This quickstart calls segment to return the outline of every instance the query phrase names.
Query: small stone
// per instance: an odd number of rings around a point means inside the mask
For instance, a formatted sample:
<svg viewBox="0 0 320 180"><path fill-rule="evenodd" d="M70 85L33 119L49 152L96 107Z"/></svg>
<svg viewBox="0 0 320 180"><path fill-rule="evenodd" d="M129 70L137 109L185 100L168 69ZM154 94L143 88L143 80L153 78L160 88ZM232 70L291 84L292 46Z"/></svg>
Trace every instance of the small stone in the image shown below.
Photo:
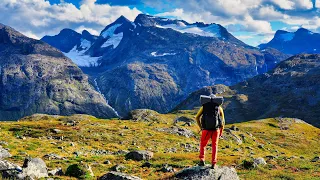
<svg viewBox="0 0 320 180"><path fill-rule="evenodd" d="M61 130L57 129L52 129L52 132L57 134L61 132Z"/></svg>
<svg viewBox="0 0 320 180"><path fill-rule="evenodd" d="M266 165L267 164L265 160L263 159L265 158L260 157L255 159L254 159L253 163L254 161L254 165L258 166L259 165Z"/></svg>
<svg viewBox="0 0 320 180"><path fill-rule="evenodd" d="M107 164L108 165L112 163L108 160L107 160L103 162L103 164Z"/></svg>
<svg viewBox="0 0 320 180"><path fill-rule="evenodd" d="M264 145L263 144L259 144L258 147L258 148L263 149L264 147Z"/></svg>
<svg viewBox="0 0 320 180"><path fill-rule="evenodd" d="M111 170L113 171L120 172L126 169L127 168L123 165L116 165L112 167Z"/></svg>
<svg viewBox="0 0 320 180"><path fill-rule="evenodd" d="M48 175L51 176L63 176L64 174L62 170L62 168L56 168L58 169L54 169L50 171L48 171Z"/></svg>
<svg viewBox="0 0 320 180"><path fill-rule="evenodd" d="M234 125L232 125L230 129L234 131L239 131L239 128Z"/></svg>
<svg viewBox="0 0 320 180"><path fill-rule="evenodd" d="M140 178L135 176L131 176L127 174L118 172L116 172L112 171L100 177L98 180L141 180Z"/></svg>
<svg viewBox="0 0 320 180"><path fill-rule="evenodd" d="M170 172L174 172L174 171L173 167L166 164L162 167L161 171L165 173Z"/></svg>
<svg viewBox="0 0 320 180"><path fill-rule="evenodd" d="M318 156L314 157L311 161L312 162L318 162L320 159L320 157Z"/></svg>
<svg viewBox="0 0 320 180"><path fill-rule="evenodd" d="M141 166L143 167L147 167L148 168L152 167L152 164L150 162L146 162Z"/></svg>

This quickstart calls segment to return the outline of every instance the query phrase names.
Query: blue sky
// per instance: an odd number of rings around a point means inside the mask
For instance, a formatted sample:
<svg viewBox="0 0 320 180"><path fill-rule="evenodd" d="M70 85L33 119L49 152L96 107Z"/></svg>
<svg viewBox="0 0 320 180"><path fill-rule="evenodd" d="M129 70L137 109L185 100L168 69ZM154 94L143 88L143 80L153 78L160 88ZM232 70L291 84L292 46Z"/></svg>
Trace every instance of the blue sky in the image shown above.
<svg viewBox="0 0 320 180"><path fill-rule="evenodd" d="M144 13L152 15L181 19L191 22L217 23L222 25L238 38L247 43L254 46L269 41L273 36L276 30L296 31L298 28L303 27L315 32L320 32L320 0L173 0L69 0L30 0L26 1L6 0L1 0L0 5L0 23L12 26L28 36L38 39L45 35L53 35L58 33L62 28L70 28L80 32L85 29L94 34L98 34L104 27L112 22L122 15L133 21L139 13Z"/></svg>

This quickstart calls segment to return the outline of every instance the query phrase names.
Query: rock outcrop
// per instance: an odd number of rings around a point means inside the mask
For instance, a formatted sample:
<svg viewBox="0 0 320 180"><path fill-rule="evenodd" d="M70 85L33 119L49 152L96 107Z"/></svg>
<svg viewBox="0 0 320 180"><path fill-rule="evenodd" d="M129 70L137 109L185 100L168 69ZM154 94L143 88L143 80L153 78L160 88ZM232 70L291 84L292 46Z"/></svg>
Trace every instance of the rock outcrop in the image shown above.
<svg viewBox="0 0 320 180"><path fill-rule="evenodd" d="M99 180L141 180L141 178L134 176L133 176L123 173L111 171L111 172L108 173L100 177Z"/></svg>
<svg viewBox="0 0 320 180"><path fill-rule="evenodd" d="M239 180L239 178L235 169L234 168L226 167L219 167L215 169L212 169L208 167L201 167L197 166L197 167L188 168L181 171L176 174L172 179L191 180Z"/></svg>
<svg viewBox="0 0 320 180"><path fill-rule="evenodd" d="M153 156L153 152L142 150L138 150L140 151L134 151L130 152L127 154L126 155L126 159L130 159L138 161L146 160L150 160Z"/></svg>
<svg viewBox="0 0 320 180"><path fill-rule="evenodd" d="M13 29L7 26L0 24L0 120L16 120L22 117L37 113L65 115L78 114L89 114L103 118L117 117L116 112L108 105L102 95L95 91L92 86L88 83L88 78L71 60L67 58L58 50L43 42L26 37Z"/></svg>

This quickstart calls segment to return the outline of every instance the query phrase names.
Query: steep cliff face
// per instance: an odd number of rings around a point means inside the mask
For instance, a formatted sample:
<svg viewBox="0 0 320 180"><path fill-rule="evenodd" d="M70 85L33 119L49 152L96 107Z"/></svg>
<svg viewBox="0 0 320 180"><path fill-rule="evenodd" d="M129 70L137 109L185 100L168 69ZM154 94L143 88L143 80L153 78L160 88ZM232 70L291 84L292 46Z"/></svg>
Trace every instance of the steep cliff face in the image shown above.
<svg viewBox="0 0 320 180"><path fill-rule="evenodd" d="M0 24L0 120L15 120L27 115L38 113L69 115L78 113L82 114L84 113L107 118L116 117L116 113L106 102L102 96L89 85L87 76L69 59L64 56L60 51L43 42L28 38L11 28Z"/></svg>
<svg viewBox="0 0 320 180"><path fill-rule="evenodd" d="M302 119L311 124L320 127L319 119L320 111L320 84L319 80L320 76L320 55L301 54L290 58L282 62L273 70L267 73L262 74L230 87L224 86L207 87L199 90L193 93L185 100L174 109L191 109L200 105L199 100L199 96L202 94L208 94L211 88L216 88L224 96L226 101L224 105L226 112L227 121L232 122L238 122L253 119L258 119L264 117L294 117Z"/></svg>

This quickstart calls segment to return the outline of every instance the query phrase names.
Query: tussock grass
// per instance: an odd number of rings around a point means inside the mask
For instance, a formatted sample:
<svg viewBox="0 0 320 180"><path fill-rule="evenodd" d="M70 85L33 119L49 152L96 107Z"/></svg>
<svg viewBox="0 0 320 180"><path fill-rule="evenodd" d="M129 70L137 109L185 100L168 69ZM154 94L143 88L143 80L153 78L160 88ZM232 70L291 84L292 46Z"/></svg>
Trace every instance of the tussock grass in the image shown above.
<svg viewBox="0 0 320 180"><path fill-rule="evenodd" d="M97 177L109 172L111 167L117 164L123 164L126 168L123 172L141 177L145 179L159 179L171 176L173 174L160 171L164 164L171 166L177 171L183 168L193 166L198 163L198 153L199 139L198 128L195 123L190 126L183 126L184 123L177 123L180 127L192 130L197 136L190 138L157 131L157 128L171 127L175 118L180 116L193 117L195 111L180 111L176 114L158 114L156 123L146 122L135 122L128 120L109 120L97 119L91 116L84 116L56 117L46 116L43 120L38 118L35 122L30 119L18 122L0 122L0 141L5 141L9 144L3 146L10 149L12 156L9 160L21 165L26 156L41 157L52 152L66 159L59 160L45 160L49 168L63 167L64 173L68 166L80 162L88 163ZM244 135L245 141L239 145L234 140L220 140L218 157L219 165L236 167L238 173L241 179L320 179L320 162L310 162L312 158L320 154L320 130L307 124L301 123L291 123L288 130L281 130L279 122L274 118L266 119L227 125L226 127L236 126L241 130L232 132L237 136ZM138 162L125 159L124 155L118 155L112 154L120 150L149 150L154 152L151 168L141 167L144 161ZM259 156L266 159L268 165L251 169L242 168L241 164L245 161L251 161ZM211 148L207 147L206 155L207 164L211 162ZM185 148L186 143L194 149L187 153ZM66 125L69 120L78 122L74 126ZM97 154L98 150L109 152L105 154ZM265 158L271 155L277 157L273 159ZM108 159L112 164L102 164ZM165 152L173 148L176 152ZM73 152L79 152L81 156L76 156ZM53 129L60 129L58 133L53 132ZM59 177L63 179L71 179L68 177ZM264 148L258 148L261 143Z"/></svg>

